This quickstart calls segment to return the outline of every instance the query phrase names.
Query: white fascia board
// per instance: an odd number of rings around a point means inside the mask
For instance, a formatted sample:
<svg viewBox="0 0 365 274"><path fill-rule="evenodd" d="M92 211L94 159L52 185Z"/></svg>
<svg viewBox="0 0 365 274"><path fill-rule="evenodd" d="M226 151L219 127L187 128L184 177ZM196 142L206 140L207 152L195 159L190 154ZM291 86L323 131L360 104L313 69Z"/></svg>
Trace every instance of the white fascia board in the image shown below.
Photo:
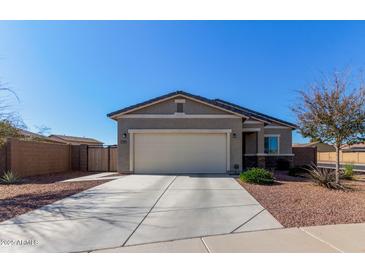
<svg viewBox="0 0 365 274"><path fill-rule="evenodd" d="M262 153L259 153L255 154L244 154L244 156L263 156L267 157L268 155L268 157L273 156L294 156L294 154L268 154Z"/></svg>
<svg viewBox="0 0 365 274"><path fill-rule="evenodd" d="M244 128L243 127L242 132L257 132L261 131L261 128Z"/></svg>
<svg viewBox="0 0 365 274"><path fill-rule="evenodd" d="M242 123L244 124L250 124L261 125L265 123L257 121L252 121L248 120L247 122L247 120Z"/></svg>
<svg viewBox="0 0 365 274"><path fill-rule="evenodd" d="M230 129L130 129L129 128L128 133L230 133L233 131Z"/></svg>
<svg viewBox="0 0 365 274"><path fill-rule="evenodd" d="M268 129L292 129L290 127L284 126L269 125L268 125L263 128Z"/></svg>
<svg viewBox="0 0 365 274"><path fill-rule="evenodd" d="M165 98L152 103L148 104L138 107L125 111L126 112L116 114L110 117L110 118L114 119L118 119L119 117L123 115L137 110L145 108L149 106L157 104L165 101L170 100L177 97L183 97L190 100L198 102L223 111L234 115L242 118L250 118L246 116L226 109L200 100L196 99L195 98L180 94L177 94L170 97Z"/></svg>
<svg viewBox="0 0 365 274"><path fill-rule="evenodd" d="M140 118L147 119L182 119L180 118L189 119L213 119L232 118L236 118L240 119L241 117L229 114L224 115L216 114L191 114L179 113L175 113L173 114L128 114L122 115L118 118L129 118L142 119Z"/></svg>

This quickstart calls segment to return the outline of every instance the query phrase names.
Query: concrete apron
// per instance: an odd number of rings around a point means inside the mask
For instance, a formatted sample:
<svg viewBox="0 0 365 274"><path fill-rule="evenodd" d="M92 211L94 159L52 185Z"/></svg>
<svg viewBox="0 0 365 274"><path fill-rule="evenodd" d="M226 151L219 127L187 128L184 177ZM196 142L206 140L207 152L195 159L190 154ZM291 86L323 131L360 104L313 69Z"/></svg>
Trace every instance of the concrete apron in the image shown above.
<svg viewBox="0 0 365 274"><path fill-rule="evenodd" d="M155 206L126 243L126 246L139 244L196 237L251 230L274 228L282 228L281 224L274 218L243 188L231 177L223 176L178 176L160 199Z"/></svg>
<svg viewBox="0 0 365 274"><path fill-rule="evenodd" d="M147 214L158 198L172 181L175 176L148 176L148 181L140 176L127 176L90 189L25 214L6 221L0 224L0 239L8 241L31 240L37 241L30 245L18 244L0 245L0 252L75 252L122 245L127 239Z"/></svg>
<svg viewBox="0 0 365 274"><path fill-rule="evenodd" d="M282 227L255 199L232 178L224 176L171 176L149 175L131 175L106 183L33 211L4 222L0 224L0 239L9 240L35 240L37 244L29 245L0 245L0 252L77 252L171 240L205 236L219 234Z"/></svg>

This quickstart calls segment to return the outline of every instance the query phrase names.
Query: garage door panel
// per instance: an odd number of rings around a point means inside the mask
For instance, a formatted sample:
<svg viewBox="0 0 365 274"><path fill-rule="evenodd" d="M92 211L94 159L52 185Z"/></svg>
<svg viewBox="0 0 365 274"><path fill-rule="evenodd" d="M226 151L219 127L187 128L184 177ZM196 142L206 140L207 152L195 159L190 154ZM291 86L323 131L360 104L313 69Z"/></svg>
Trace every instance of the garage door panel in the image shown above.
<svg viewBox="0 0 365 274"><path fill-rule="evenodd" d="M135 172L140 173L226 173L226 160L226 134L220 133L211 134L203 133L141 133L135 134L134 147L134 162Z"/></svg>

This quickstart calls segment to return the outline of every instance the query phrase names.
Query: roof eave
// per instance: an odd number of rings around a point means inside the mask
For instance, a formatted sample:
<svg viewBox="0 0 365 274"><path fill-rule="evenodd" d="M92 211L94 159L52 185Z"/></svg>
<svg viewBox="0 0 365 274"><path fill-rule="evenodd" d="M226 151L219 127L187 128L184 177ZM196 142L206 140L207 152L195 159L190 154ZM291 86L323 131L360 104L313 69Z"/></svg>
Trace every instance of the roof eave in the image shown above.
<svg viewBox="0 0 365 274"><path fill-rule="evenodd" d="M157 104L171 99L175 97L184 97L191 100L197 101L210 106L232 114L243 118L249 118L249 117L243 114L230 110L226 109L223 107L216 105L212 103L207 100L202 100L193 96L190 95L184 92L176 92L159 100L158 100L148 103L144 105L143 103L139 106L138 107L138 103L135 108L128 109L127 107L125 111L117 111L107 114L107 117L112 119L116 121L118 120L118 118L125 114L132 112L139 109L142 109L151 105Z"/></svg>

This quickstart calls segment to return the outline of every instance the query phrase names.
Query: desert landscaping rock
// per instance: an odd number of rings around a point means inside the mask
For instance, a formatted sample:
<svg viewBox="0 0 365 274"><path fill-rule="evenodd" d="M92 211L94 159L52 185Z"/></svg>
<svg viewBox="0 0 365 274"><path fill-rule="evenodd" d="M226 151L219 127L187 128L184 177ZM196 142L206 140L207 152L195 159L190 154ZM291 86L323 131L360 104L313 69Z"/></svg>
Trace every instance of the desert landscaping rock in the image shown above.
<svg viewBox="0 0 365 274"><path fill-rule="evenodd" d="M344 182L353 188L353 191L330 190L316 185L308 180L297 177L283 176L278 176L278 183L273 185L261 185L249 184L241 182L241 185L251 194L285 227L297 227L335 224L358 223L365 222L365 183L361 182L350 181Z"/></svg>
<svg viewBox="0 0 365 274"><path fill-rule="evenodd" d="M14 184L0 184L0 222L52 203L77 193L110 181L112 179L85 180L80 182L76 179L81 176L90 176L85 172L70 172L68 173L62 173L24 178L21 182ZM61 182L66 179L70 179L70 182Z"/></svg>

